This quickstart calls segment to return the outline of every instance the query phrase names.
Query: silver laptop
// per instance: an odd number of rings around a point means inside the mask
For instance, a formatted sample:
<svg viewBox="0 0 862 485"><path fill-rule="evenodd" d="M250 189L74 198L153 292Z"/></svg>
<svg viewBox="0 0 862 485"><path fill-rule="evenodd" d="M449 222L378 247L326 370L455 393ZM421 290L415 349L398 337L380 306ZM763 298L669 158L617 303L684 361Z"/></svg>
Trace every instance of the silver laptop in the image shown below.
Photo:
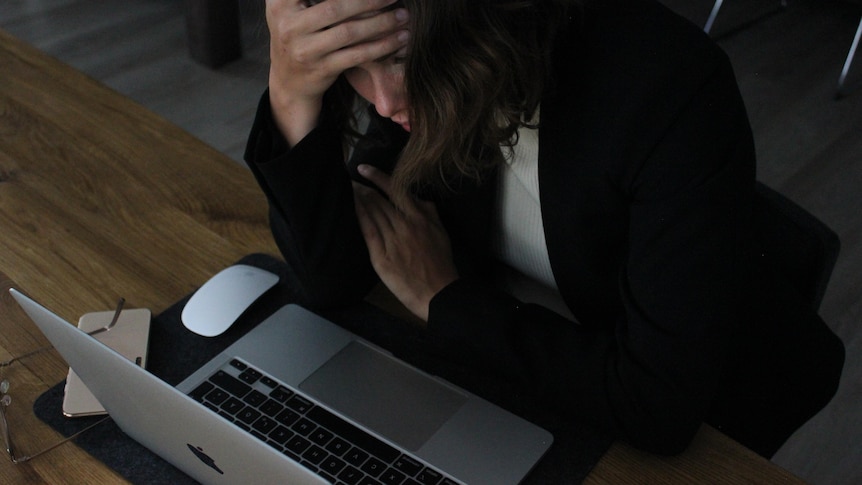
<svg viewBox="0 0 862 485"><path fill-rule="evenodd" d="M286 305L174 388L12 288L14 298L77 373L125 433L200 482L210 484L261 483L426 484L503 484L520 482L549 448L553 438L548 432L464 390L395 359L385 351L297 305Z"/></svg>

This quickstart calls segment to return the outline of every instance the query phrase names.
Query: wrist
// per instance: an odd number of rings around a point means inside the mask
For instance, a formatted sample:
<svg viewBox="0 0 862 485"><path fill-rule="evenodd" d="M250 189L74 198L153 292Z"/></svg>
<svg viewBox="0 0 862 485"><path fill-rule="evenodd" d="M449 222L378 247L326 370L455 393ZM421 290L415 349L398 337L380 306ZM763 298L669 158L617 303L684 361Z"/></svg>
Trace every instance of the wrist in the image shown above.
<svg viewBox="0 0 862 485"><path fill-rule="evenodd" d="M457 273L446 278L438 280L436 284L430 287L422 296L417 298L413 303L411 309L414 313L418 317L427 323L430 317L431 303L438 294L445 288L458 279Z"/></svg>
<svg viewBox="0 0 862 485"><path fill-rule="evenodd" d="M300 96L292 96L274 87L275 86L271 81L270 86L270 104L272 112L272 117L277 127L292 148L297 144L317 126L322 108L322 98L318 97L309 98Z"/></svg>

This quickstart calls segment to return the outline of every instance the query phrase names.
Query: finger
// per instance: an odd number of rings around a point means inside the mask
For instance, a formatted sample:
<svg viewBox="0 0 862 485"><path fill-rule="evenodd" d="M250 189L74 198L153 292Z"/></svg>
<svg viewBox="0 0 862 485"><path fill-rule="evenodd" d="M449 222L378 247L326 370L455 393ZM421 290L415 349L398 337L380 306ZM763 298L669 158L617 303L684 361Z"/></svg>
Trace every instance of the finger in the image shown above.
<svg viewBox="0 0 862 485"><path fill-rule="evenodd" d="M358 17L365 17L376 12L385 13L380 11L398 1L396 0L324 0L308 7L307 11L310 16L309 21L311 26L316 30L322 30L334 26L351 19Z"/></svg>
<svg viewBox="0 0 862 485"><path fill-rule="evenodd" d="M287 19L289 17L295 17L300 12L308 8L310 4L305 0L265 0L265 12L268 25L275 25L276 22Z"/></svg>
<svg viewBox="0 0 862 485"><path fill-rule="evenodd" d="M312 6L307 6L307 0L267 0L266 7L267 23L272 31L285 33L294 38L303 38L304 45L316 43L312 48L322 48L329 47L330 51L342 48L364 40L371 40L392 32L399 26L405 25L409 16L405 8L381 10L391 4L394 0L368 0L357 2L349 0L345 7L344 0L327 0Z"/></svg>
<svg viewBox="0 0 862 485"><path fill-rule="evenodd" d="M418 216L432 216L435 220L439 220L435 204L430 201L422 201L410 196L406 197L396 206L392 201L392 180L391 176L373 166L365 164L361 164L357 166L358 173L379 188L388 198L388 200L380 198L382 204L386 204L386 208L391 211L390 218L392 226L395 227L398 222L404 223Z"/></svg>
<svg viewBox="0 0 862 485"><path fill-rule="evenodd" d="M308 52L319 52L328 54L327 61L331 69L344 70L364 63L373 61L398 51L406 45L410 35L406 28L409 16L403 8L362 19L347 21L307 37L303 48Z"/></svg>
<svg viewBox="0 0 862 485"><path fill-rule="evenodd" d="M325 66L328 70L342 72L367 62L372 62L376 60L395 53L407 45L409 37L409 32L405 30L401 30L378 39L330 52L328 54L324 60Z"/></svg>
<svg viewBox="0 0 862 485"><path fill-rule="evenodd" d="M413 203L417 211L421 213L429 220L436 224L440 225L440 219L436 204L432 201L428 200L424 200L414 199Z"/></svg>
<svg viewBox="0 0 862 485"><path fill-rule="evenodd" d="M355 191L354 194L354 200L355 210L363 238L365 240L370 252L374 252L380 238L379 231L371 219L360 194Z"/></svg>
<svg viewBox="0 0 862 485"><path fill-rule="evenodd" d="M360 218L360 224L367 224L369 228L373 227L380 236L381 240L385 240L385 234L394 230L394 217L396 216L394 208L390 202L385 199L376 191L358 184L354 184L354 199L358 218Z"/></svg>
<svg viewBox="0 0 862 485"><path fill-rule="evenodd" d="M357 168L358 173L372 183L381 189L387 196L391 196L391 177L387 174L381 171L372 165L364 164L359 164Z"/></svg>
<svg viewBox="0 0 862 485"><path fill-rule="evenodd" d="M266 12L272 12L277 13L289 11L296 11L308 7L306 0L265 0L265 8Z"/></svg>

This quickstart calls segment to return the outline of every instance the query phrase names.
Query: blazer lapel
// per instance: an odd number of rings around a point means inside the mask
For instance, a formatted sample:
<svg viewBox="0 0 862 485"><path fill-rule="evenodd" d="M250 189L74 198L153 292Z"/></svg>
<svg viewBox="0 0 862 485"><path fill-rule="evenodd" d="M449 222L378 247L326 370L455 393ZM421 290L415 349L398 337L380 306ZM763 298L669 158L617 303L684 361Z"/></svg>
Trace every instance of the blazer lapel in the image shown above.
<svg viewBox="0 0 862 485"><path fill-rule="evenodd" d="M578 70L591 65L579 39L564 35L557 49L558 64L554 83L543 98L539 135L539 180L541 209L550 262L559 290L570 309L581 324L596 324L608 321L609 310L621 307L616 299L619 272L611 269L620 268L619 254L624 254L621 241L625 241L627 210L622 197L613 189L609 172L612 162L607 147L603 123L608 121L608 111L614 107L598 106L595 100L608 98L589 94L603 87L587 85L589 79Z"/></svg>

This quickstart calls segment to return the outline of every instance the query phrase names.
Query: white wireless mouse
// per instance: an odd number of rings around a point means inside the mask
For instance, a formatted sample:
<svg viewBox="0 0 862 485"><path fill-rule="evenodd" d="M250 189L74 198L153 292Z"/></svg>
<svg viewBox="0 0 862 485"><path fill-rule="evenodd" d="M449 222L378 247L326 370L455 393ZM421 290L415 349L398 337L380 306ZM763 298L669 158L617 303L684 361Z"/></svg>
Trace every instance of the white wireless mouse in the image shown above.
<svg viewBox="0 0 862 485"><path fill-rule="evenodd" d="M182 311L181 319L185 327L196 334L208 337L218 336L227 330L249 306L278 282L279 277L272 273L253 266L239 264L225 268L210 279L193 294Z"/></svg>

